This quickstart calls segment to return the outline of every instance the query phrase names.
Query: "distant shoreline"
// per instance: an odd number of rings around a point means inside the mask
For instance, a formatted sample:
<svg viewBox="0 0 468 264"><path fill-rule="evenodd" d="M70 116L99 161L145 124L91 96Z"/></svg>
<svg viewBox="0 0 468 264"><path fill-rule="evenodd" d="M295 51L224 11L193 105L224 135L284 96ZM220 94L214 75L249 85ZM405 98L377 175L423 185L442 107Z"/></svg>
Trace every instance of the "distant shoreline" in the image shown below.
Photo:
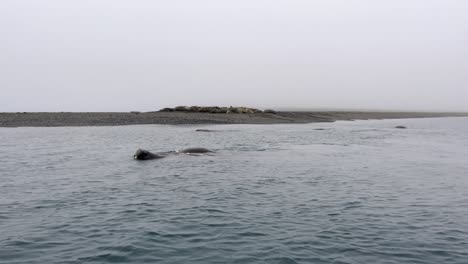
<svg viewBox="0 0 468 264"><path fill-rule="evenodd" d="M229 114L198 113L182 112L67 112L38 112L16 113L0 113L0 127L51 127L74 126L110 126L133 125L151 124L174 125L231 124L293 124L323 122L332 122L342 120L390 119L407 118L446 117L468 116L468 113L416 112L376 112L340 111L312 111L306 112L280 111L275 113Z"/></svg>

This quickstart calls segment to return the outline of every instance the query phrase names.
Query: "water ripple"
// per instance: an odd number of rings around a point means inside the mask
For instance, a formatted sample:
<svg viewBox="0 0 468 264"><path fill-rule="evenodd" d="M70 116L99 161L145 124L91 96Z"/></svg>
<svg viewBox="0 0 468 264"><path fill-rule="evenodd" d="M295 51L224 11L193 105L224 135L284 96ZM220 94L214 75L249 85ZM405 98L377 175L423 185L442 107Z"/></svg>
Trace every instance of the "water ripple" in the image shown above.
<svg viewBox="0 0 468 264"><path fill-rule="evenodd" d="M464 264L468 258L468 199L465 195L468 191L466 137L468 130L448 119L434 121L416 120L404 122L411 129L395 132L393 120L325 124L262 126L232 126L238 133L194 133L194 127L147 126L87 128L24 128L0 130L0 135L9 142L0 145L0 253L0 263L256 263L434 263ZM155 161L136 163L131 158L131 150L141 147L163 151L189 146L193 141L198 145L218 150L215 156L179 156ZM28 150L20 160L11 154L21 145Z"/></svg>

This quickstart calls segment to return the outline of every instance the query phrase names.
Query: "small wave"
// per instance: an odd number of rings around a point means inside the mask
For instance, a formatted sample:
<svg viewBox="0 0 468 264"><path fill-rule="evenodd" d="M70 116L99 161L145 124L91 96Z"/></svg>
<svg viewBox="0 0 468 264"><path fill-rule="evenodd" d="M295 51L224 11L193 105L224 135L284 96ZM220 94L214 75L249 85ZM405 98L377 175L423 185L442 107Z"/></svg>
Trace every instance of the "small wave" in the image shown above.
<svg viewBox="0 0 468 264"><path fill-rule="evenodd" d="M102 253L104 254L93 255L95 256L82 257L78 258L78 261L87 262L91 262L104 263L102 262L109 263L128 263L130 259L126 256L118 255L110 253Z"/></svg>

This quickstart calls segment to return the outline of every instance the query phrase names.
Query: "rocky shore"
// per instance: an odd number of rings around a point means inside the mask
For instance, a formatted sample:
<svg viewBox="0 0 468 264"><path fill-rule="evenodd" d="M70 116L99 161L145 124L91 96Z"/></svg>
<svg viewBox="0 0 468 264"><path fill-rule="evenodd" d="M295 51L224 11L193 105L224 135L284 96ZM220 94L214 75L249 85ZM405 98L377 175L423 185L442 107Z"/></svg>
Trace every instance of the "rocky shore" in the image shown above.
<svg viewBox="0 0 468 264"><path fill-rule="evenodd" d="M321 111L305 112L275 111L271 110L259 111L252 110L238 111L239 109L224 113L215 113L208 111L195 111L195 109L191 109L181 111L179 107L179 111L174 109L171 111L162 109L161 111L151 112L42 112L0 113L0 127L43 127L66 126L107 126L128 125L151 124L183 125L196 124L269 124L292 123L333 122L339 120L391 119L398 118L415 118L438 117L461 116L468 116L468 113L414 112L369 112L347 111Z"/></svg>

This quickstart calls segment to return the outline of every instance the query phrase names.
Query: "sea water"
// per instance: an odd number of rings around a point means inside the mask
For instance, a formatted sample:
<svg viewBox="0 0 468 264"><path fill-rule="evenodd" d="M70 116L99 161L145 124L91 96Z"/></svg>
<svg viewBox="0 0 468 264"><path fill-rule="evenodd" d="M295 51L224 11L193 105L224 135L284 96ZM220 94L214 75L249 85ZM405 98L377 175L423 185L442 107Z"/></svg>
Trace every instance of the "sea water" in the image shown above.
<svg viewBox="0 0 468 264"><path fill-rule="evenodd" d="M431 118L282 125L163 126L157 125L107 127L9 128L0 128L0 263L323 263L459 263L468 264L468 118ZM216 151L213 155L172 155L159 160L139 161L131 159L135 149L142 148L155 152L181 149L187 147L205 147ZM199 128L217 130L213 132L194 132ZM395 125L404 125L408 129L395 129Z"/></svg>

